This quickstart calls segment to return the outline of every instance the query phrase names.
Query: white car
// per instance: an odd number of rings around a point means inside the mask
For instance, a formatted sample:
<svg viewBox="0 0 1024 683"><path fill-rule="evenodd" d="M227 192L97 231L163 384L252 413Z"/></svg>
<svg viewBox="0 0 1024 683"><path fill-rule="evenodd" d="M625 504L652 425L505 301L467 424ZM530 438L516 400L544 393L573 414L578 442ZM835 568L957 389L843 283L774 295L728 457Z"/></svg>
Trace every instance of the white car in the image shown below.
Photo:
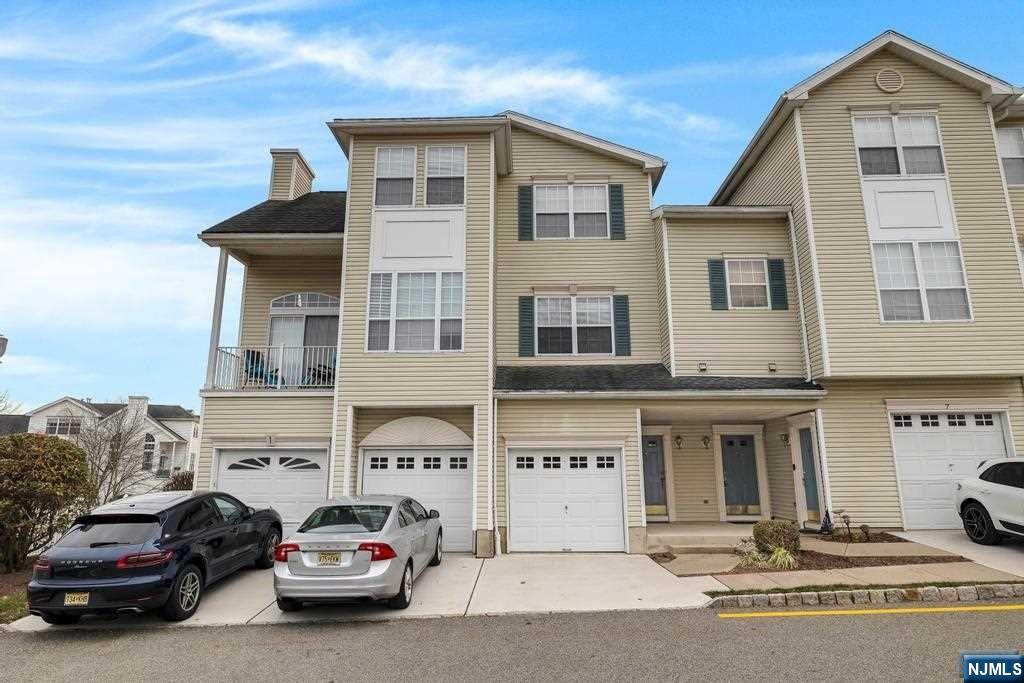
<svg viewBox="0 0 1024 683"><path fill-rule="evenodd" d="M957 506L966 533L975 544L994 545L1000 543L1004 537L1024 538L1024 458L1008 458L995 461L983 461L979 466L979 473L977 477L959 481L956 486Z"/></svg>

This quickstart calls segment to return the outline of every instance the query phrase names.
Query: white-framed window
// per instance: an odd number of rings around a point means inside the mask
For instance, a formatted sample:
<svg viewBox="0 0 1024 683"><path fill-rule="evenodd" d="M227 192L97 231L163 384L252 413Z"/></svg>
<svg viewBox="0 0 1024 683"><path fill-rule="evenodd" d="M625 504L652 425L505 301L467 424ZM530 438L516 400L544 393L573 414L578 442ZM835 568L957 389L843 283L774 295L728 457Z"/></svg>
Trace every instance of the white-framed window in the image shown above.
<svg viewBox="0 0 1024 683"><path fill-rule="evenodd" d="M436 469L441 469L441 456L424 456L423 461L423 469L427 470Z"/></svg>
<svg viewBox="0 0 1024 683"><path fill-rule="evenodd" d="M912 414L892 414L893 424L894 428L913 428Z"/></svg>
<svg viewBox="0 0 1024 683"><path fill-rule="evenodd" d="M169 442L161 442L159 448L159 457L157 463L157 475L163 477L168 477L172 458L173 444Z"/></svg>
<svg viewBox="0 0 1024 683"><path fill-rule="evenodd" d="M1024 185L1024 127L997 128L999 156L1003 165L1005 178L1008 185Z"/></svg>
<svg viewBox="0 0 1024 683"><path fill-rule="evenodd" d="M462 272L388 273L371 273L369 287L367 315L367 351L462 351L463 341L464 276Z"/></svg>
<svg viewBox="0 0 1024 683"><path fill-rule="evenodd" d="M152 434L147 433L144 437L143 448L143 459L142 466L144 470L149 471L153 469L154 454L156 445L155 439Z"/></svg>
<svg viewBox="0 0 1024 683"><path fill-rule="evenodd" d="M81 418L70 416L52 416L47 418L45 433L49 435L71 436L78 435L81 430Z"/></svg>
<svg viewBox="0 0 1024 683"><path fill-rule="evenodd" d="M883 321L964 321L972 319L967 286L959 243L955 241L934 242L874 242L872 248Z"/></svg>
<svg viewBox="0 0 1024 683"><path fill-rule="evenodd" d="M534 184L534 227L536 239L598 239L610 237L610 229L608 207L608 186L604 184Z"/></svg>
<svg viewBox="0 0 1024 683"><path fill-rule="evenodd" d="M726 259L725 263L729 309L743 308L766 309L770 307L770 298L767 274L767 260L758 258L748 259Z"/></svg>
<svg viewBox="0 0 1024 683"><path fill-rule="evenodd" d="M415 184L416 148L412 146L383 146L376 149L376 164L374 202L376 206L414 206Z"/></svg>
<svg viewBox="0 0 1024 683"><path fill-rule="evenodd" d="M590 354L611 355L614 351L612 298L608 296L560 295L560 296L535 296L536 347L538 355L567 355Z"/></svg>
<svg viewBox="0 0 1024 683"><path fill-rule="evenodd" d="M396 461L396 469L414 469L415 465L415 458L412 456L397 456Z"/></svg>
<svg viewBox="0 0 1024 683"><path fill-rule="evenodd" d="M906 176L941 175L945 172L937 117L933 114L911 113L903 113L896 115L884 114L854 117L854 131L860 167L862 176Z"/></svg>
<svg viewBox="0 0 1024 683"><path fill-rule="evenodd" d="M425 201L426 205L455 206L464 204L465 196L465 182L466 150L465 146L427 146L426 151L426 174Z"/></svg>

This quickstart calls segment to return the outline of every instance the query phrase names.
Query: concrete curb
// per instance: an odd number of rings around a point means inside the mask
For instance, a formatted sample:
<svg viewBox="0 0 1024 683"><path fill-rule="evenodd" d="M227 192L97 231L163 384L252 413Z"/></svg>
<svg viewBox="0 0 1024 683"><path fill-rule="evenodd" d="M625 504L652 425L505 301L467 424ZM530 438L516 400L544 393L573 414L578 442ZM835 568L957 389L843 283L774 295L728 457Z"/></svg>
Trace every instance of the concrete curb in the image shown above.
<svg viewBox="0 0 1024 683"><path fill-rule="evenodd" d="M928 586L915 588L892 588L811 592L765 593L721 596L713 599L706 607L712 608L740 608L806 606L840 606L910 602L966 602L1024 597L1024 583L992 583L951 587Z"/></svg>

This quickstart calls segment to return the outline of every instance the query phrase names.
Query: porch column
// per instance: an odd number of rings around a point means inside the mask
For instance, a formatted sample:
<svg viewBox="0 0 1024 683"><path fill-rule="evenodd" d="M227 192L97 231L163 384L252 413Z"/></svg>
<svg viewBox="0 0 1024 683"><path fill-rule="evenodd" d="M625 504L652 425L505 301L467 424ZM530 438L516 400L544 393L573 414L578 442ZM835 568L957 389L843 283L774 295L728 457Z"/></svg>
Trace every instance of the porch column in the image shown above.
<svg viewBox="0 0 1024 683"><path fill-rule="evenodd" d="M209 344L208 359L205 387L210 389L213 385L216 366L217 354L220 338L222 320L227 267L228 263L228 253L223 247L219 249L219 257L212 317L211 332Z"/></svg>

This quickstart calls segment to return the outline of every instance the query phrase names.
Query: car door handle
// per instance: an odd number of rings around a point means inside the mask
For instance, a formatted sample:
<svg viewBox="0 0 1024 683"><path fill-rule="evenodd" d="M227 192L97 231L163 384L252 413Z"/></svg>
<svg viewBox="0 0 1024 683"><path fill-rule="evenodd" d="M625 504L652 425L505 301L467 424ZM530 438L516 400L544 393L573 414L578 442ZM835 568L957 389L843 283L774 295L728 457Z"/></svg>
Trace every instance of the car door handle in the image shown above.
<svg viewBox="0 0 1024 683"><path fill-rule="evenodd" d="M984 489L979 489L979 492L983 494L987 494L991 493L991 490L986 488L982 488Z"/></svg>

